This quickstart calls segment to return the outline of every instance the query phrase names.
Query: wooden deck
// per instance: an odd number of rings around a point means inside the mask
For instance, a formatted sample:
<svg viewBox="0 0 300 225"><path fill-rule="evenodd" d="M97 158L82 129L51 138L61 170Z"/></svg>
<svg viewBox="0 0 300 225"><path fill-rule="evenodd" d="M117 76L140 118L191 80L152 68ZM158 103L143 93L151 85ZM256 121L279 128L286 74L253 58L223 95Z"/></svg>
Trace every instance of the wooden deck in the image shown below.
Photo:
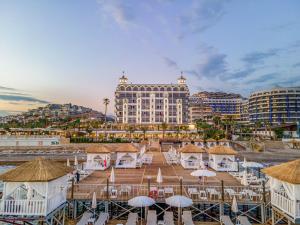
<svg viewBox="0 0 300 225"><path fill-rule="evenodd" d="M148 178L150 181L150 187L155 186L160 188L169 187L173 188L174 194L182 194L193 198L194 201L200 200L198 196L190 196L188 192L189 188L196 188L199 190L205 190L206 188L213 187L220 193L222 192L221 185L221 181L223 181L225 188L233 188L240 192L243 188L238 180L226 172L216 172L217 176L208 178L205 180L205 184L199 182L199 178L189 175L193 171L185 169L180 165L168 165L165 160L163 154L160 152L152 152L153 156L153 160L151 165L143 165L142 168L132 169L115 169L115 178L116 182L113 184L108 184L118 191L118 196L112 198L106 194L107 182L107 178L109 178L111 170L101 171L96 171L77 184L74 185L74 189L73 198L80 200L88 200L92 198L93 192L96 192L97 198L99 200L105 200L108 196L110 200L115 200L126 201L134 196L143 195L149 195L149 187ZM156 178L159 167L161 169L163 180L163 184L157 185ZM219 201L220 197L212 196L212 199L209 195L207 201ZM130 191L127 193L122 193L122 189L126 186L130 186ZM180 184L180 180L181 176L183 185L181 190ZM69 200L71 197L71 188L68 194ZM162 196L161 200L163 201L166 196ZM231 201L230 195L226 200Z"/></svg>

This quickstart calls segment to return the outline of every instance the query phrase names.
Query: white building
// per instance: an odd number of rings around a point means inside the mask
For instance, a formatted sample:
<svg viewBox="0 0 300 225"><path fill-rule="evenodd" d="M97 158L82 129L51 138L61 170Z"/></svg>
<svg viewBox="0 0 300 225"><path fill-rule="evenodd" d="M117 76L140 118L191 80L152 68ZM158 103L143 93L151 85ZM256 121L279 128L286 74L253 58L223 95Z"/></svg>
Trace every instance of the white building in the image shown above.
<svg viewBox="0 0 300 225"><path fill-rule="evenodd" d="M274 216L275 211L279 211L281 215L283 215L288 219L289 223L291 222L295 224L300 224L300 159L297 160L293 161L270 167L266 168L262 170L269 178L269 182L271 194L271 202L273 210L272 216Z"/></svg>
<svg viewBox="0 0 300 225"><path fill-rule="evenodd" d="M115 167L118 168L135 168L137 167L137 163L139 150L132 144L120 144L120 146L115 150L116 154L116 162Z"/></svg>
<svg viewBox="0 0 300 225"><path fill-rule="evenodd" d="M198 169L202 160L203 156L202 154L206 152L203 148L198 147L192 144L189 144L179 149L180 155L180 162L183 168L188 169Z"/></svg>
<svg viewBox="0 0 300 225"><path fill-rule="evenodd" d="M230 143L228 139L223 138L223 139L218 140L218 145L223 146L225 146L230 147Z"/></svg>
<svg viewBox="0 0 300 225"><path fill-rule="evenodd" d="M36 159L25 163L18 167L0 175L0 180L2 180L4 184L2 198L0 202L0 214L7 216L46 216L53 211L66 202L68 181L67 174L73 171L68 167L54 161L41 158Z"/></svg>
<svg viewBox="0 0 300 225"><path fill-rule="evenodd" d="M215 139L209 138L211 139L207 139L206 142L206 146L209 148L213 147L217 145L217 141Z"/></svg>
<svg viewBox="0 0 300 225"><path fill-rule="evenodd" d="M110 167L111 156L110 151L108 148L103 145L91 145L86 148L87 157L87 161L85 165L85 169L88 170L105 170Z"/></svg>
<svg viewBox="0 0 300 225"><path fill-rule="evenodd" d="M33 147L52 146L60 146L60 137L58 136L45 136L39 135L25 136L10 136L6 135L4 136L0 136L0 147Z"/></svg>
<svg viewBox="0 0 300 225"><path fill-rule="evenodd" d="M194 144L199 147L204 148L205 146L204 140L199 138L198 138L194 140Z"/></svg>
<svg viewBox="0 0 300 225"><path fill-rule="evenodd" d="M214 146L216 147L212 147L208 150L209 158L209 166L213 169L217 171L237 171L238 169L238 165L235 158L235 155L237 155L237 152L231 148L230 147L222 146Z"/></svg>

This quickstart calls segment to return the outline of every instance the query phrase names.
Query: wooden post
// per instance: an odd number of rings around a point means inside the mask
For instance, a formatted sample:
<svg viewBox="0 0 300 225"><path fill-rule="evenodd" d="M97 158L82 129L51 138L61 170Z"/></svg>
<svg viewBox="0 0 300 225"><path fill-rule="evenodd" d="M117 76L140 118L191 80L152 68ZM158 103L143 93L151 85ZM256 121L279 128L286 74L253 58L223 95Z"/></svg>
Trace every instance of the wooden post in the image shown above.
<svg viewBox="0 0 300 225"><path fill-rule="evenodd" d="M224 182L225 181L221 180L221 190L222 188L221 192L222 198L222 202L226 201L225 200L224 186Z"/></svg>
<svg viewBox="0 0 300 225"><path fill-rule="evenodd" d="M71 193L71 198L73 201L74 197L74 176L72 179Z"/></svg>
<svg viewBox="0 0 300 225"><path fill-rule="evenodd" d="M106 191L106 198L108 201L109 197L109 178L107 178L107 182Z"/></svg>
<svg viewBox="0 0 300 225"><path fill-rule="evenodd" d="M148 197L150 194L150 176L147 177L148 189Z"/></svg>
<svg viewBox="0 0 300 225"><path fill-rule="evenodd" d="M183 191L183 179L184 178L180 177L180 195L182 195Z"/></svg>

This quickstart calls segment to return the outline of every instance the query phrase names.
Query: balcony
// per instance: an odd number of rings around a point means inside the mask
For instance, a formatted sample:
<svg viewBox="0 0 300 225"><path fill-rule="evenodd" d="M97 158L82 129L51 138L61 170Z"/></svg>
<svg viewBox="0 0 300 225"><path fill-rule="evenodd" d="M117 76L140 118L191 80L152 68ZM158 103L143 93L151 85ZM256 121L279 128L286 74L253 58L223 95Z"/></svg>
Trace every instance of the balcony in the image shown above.
<svg viewBox="0 0 300 225"><path fill-rule="evenodd" d="M1 200L0 203L0 214L5 215L14 215L19 216L17 215L37 216L42 216L46 215L46 200L29 200L25 199L27 200Z"/></svg>
<svg viewBox="0 0 300 225"><path fill-rule="evenodd" d="M272 205L273 205L280 209L287 214L291 216L291 217L295 219L300 218L300 202L296 200L292 200L281 194L277 192L273 191L271 193L271 201Z"/></svg>

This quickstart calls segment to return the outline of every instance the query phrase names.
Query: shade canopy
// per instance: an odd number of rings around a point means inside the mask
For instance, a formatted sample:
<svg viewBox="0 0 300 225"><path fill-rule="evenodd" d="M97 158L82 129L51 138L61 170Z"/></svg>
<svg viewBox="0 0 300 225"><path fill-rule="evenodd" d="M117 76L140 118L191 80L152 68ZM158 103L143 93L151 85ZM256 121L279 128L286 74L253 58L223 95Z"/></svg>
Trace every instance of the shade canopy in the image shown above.
<svg viewBox="0 0 300 225"><path fill-rule="evenodd" d="M261 163L255 162L246 162L248 161L242 163L242 165L243 167L248 168L246 167L253 168L263 168L264 167Z"/></svg>
<svg viewBox="0 0 300 225"><path fill-rule="evenodd" d="M74 165L77 166L78 164L78 160L76 154L74 160Z"/></svg>
<svg viewBox="0 0 300 225"><path fill-rule="evenodd" d="M157 176L157 183L162 183L163 181L162 172L161 174L161 169L159 168Z"/></svg>
<svg viewBox="0 0 300 225"><path fill-rule="evenodd" d="M200 170L196 170L192 172L191 173L192 176L201 177L212 177L216 176L216 173L212 171L205 169L198 169Z"/></svg>
<svg viewBox="0 0 300 225"><path fill-rule="evenodd" d="M67 166L70 167L70 161L68 157L67 160Z"/></svg>
<svg viewBox="0 0 300 225"><path fill-rule="evenodd" d="M192 144L187 144L189 145L186 145L178 150L180 151L178 152L185 153L205 153L206 151L204 149L199 147Z"/></svg>
<svg viewBox="0 0 300 225"><path fill-rule="evenodd" d="M166 198L166 203L171 206L176 207L182 208L184 207L188 207L192 205L193 203L192 199L189 198L181 195L176 195Z"/></svg>
<svg viewBox="0 0 300 225"><path fill-rule="evenodd" d="M63 176L73 171L73 169L69 167L68 167L63 163L56 162L54 161L40 157L25 163L15 168L8 171L0 176L0 180L4 181L5 182L44 182L53 180Z"/></svg>
<svg viewBox="0 0 300 225"><path fill-rule="evenodd" d="M96 145L91 145L86 148L86 153L96 154L103 153L107 154L111 152L110 151L107 147L103 145L98 144Z"/></svg>
<svg viewBox="0 0 300 225"><path fill-rule="evenodd" d="M128 201L128 205L135 207L147 207L152 205L155 204L155 200L149 197L145 196L138 196L133 198Z"/></svg>
<svg viewBox="0 0 300 225"><path fill-rule="evenodd" d="M280 164L280 165L273 166L263 169L262 172L268 175L281 181L284 181L288 183L295 184L300 184L300 159L296 160Z"/></svg>
<svg viewBox="0 0 300 225"><path fill-rule="evenodd" d="M97 206L96 193L94 192L93 191L92 204L91 206L94 210Z"/></svg>
<svg viewBox="0 0 300 225"><path fill-rule="evenodd" d="M247 172L248 171L244 170L241 182L241 184L247 186L249 184L248 182L247 175L248 177L247 173Z"/></svg>
<svg viewBox="0 0 300 225"><path fill-rule="evenodd" d="M120 144L120 145L116 150L116 152L126 152L137 153L139 151L138 148L137 148L132 144L127 143L125 144Z"/></svg>
<svg viewBox="0 0 300 225"><path fill-rule="evenodd" d="M208 152L209 154L220 155L235 155L238 153L235 150L230 147L224 146L216 146L209 148Z"/></svg>
<svg viewBox="0 0 300 225"><path fill-rule="evenodd" d="M110 176L109 181L112 183L116 182L115 181L115 175L114 168L112 167Z"/></svg>

